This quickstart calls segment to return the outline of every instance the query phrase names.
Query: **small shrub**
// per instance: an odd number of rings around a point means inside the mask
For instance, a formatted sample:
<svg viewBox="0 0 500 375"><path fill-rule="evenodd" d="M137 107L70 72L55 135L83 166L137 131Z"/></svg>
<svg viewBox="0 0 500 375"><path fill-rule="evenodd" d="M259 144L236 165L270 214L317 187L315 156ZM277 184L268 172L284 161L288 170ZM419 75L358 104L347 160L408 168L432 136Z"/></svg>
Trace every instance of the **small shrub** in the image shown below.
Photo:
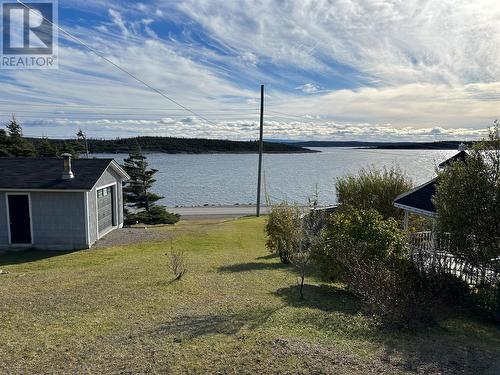
<svg viewBox="0 0 500 375"><path fill-rule="evenodd" d="M271 253L278 254L282 263L288 263L290 254L294 249L300 248L301 224L301 213L299 207L284 202L277 205L272 206L267 222L265 230L268 238L266 244L266 246Z"/></svg>
<svg viewBox="0 0 500 375"><path fill-rule="evenodd" d="M180 250L175 249L171 243L171 248L168 254L169 260L170 269L174 276L174 280L179 280L186 274L188 270L184 252Z"/></svg>
<svg viewBox="0 0 500 375"><path fill-rule="evenodd" d="M166 210L164 206L155 206L150 207L149 211L142 211L137 213L131 214L132 213L127 214L125 222L126 225L131 225L139 223L150 225L167 224L173 224L177 223L180 219L180 215L171 213Z"/></svg>

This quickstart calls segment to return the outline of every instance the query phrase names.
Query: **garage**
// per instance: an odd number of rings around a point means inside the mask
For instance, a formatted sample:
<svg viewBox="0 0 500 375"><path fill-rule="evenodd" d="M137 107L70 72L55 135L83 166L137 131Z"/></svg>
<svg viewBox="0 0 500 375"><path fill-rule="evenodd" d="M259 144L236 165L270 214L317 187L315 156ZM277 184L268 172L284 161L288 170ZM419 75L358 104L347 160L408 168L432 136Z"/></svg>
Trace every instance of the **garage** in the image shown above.
<svg viewBox="0 0 500 375"><path fill-rule="evenodd" d="M110 186L97 190L98 221L98 229L100 235L106 232L112 228L115 224L115 220L114 213L115 209L114 204L114 195L113 188L114 187Z"/></svg>

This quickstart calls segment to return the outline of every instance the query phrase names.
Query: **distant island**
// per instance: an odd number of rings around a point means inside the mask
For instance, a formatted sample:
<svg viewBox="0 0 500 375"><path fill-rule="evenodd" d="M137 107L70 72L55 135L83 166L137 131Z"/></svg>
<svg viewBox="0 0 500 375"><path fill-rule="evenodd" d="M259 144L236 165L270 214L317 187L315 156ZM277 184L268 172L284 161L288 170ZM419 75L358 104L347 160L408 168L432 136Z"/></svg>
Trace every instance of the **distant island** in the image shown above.
<svg viewBox="0 0 500 375"><path fill-rule="evenodd" d="M259 141L236 141L212 139L192 138L158 137L135 137L133 138L120 138L111 140L97 139L87 139L90 154L91 153L128 153L137 143L144 152L156 152L172 154L178 154L182 153L189 154L222 153L258 153L259 149ZM319 151L309 149L296 145L281 143L270 142L266 141L264 144L264 153L314 153ZM62 149L76 142L75 140L47 139L27 138L38 149L40 144L48 141L58 149Z"/></svg>
<svg viewBox="0 0 500 375"><path fill-rule="evenodd" d="M406 149L429 150L457 150L460 144L463 143L469 147L471 146L472 142L452 141L422 142L374 142L352 141L305 141L303 142L290 142L286 144L302 147L344 147L359 148L382 149Z"/></svg>

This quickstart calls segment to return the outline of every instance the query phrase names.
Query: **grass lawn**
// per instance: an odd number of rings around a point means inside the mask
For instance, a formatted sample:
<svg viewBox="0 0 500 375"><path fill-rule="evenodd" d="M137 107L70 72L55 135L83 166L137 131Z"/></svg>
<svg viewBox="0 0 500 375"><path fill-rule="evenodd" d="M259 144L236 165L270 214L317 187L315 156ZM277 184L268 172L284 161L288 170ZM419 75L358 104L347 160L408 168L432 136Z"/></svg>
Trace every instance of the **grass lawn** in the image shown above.
<svg viewBox="0 0 500 375"><path fill-rule="evenodd" d="M186 373L353 373L401 373L500 374L500 328L457 312L436 326L412 331L394 330L378 327L360 311L359 302L339 286L326 284L316 279L308 279L305 302L298 299L295 273L291 267L282 265L265 251L264 219L245 218L240 220L182 222L174 227L153 229L172 233L175 247L185 249L190 270L182 281L171 282L166 254L171 242L153 242L64 254L32 252L0 256L1 268L9 273L0 277L0 373L87 373L91 374Z"/></svg>

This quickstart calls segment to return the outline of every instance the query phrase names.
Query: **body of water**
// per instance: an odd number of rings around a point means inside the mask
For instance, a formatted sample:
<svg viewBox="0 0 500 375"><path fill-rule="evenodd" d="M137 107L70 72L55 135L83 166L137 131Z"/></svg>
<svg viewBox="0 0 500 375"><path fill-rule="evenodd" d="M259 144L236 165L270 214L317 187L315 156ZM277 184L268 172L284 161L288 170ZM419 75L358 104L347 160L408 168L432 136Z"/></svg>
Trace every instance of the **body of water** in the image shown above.
<svg viewBox="0 0 500 375"><path fill-rule="evenodd" d="M458 152L451 150L383 150L340 148L318 148L322 153L304 154L264 154L264 180L266 193L274 202L286 199L290 202L307 203L308 197L313 194L317 185L320 192L320 204L336 203L335 186L336 179L349 173L355 173L364 167L372 165L376 167L398 165L413 181L417 185L425 182L434 177L437 165ZM199 206L207 204L222 205L245 204L255 204L256 196L258 154L204 154L198 155L153 153L147 155L151 167L159 170L153 191L165 197L161 203L171 207L178 206ZM121 163L127 155L121 154L95 154L94 157L111 157Z"/></svg>

